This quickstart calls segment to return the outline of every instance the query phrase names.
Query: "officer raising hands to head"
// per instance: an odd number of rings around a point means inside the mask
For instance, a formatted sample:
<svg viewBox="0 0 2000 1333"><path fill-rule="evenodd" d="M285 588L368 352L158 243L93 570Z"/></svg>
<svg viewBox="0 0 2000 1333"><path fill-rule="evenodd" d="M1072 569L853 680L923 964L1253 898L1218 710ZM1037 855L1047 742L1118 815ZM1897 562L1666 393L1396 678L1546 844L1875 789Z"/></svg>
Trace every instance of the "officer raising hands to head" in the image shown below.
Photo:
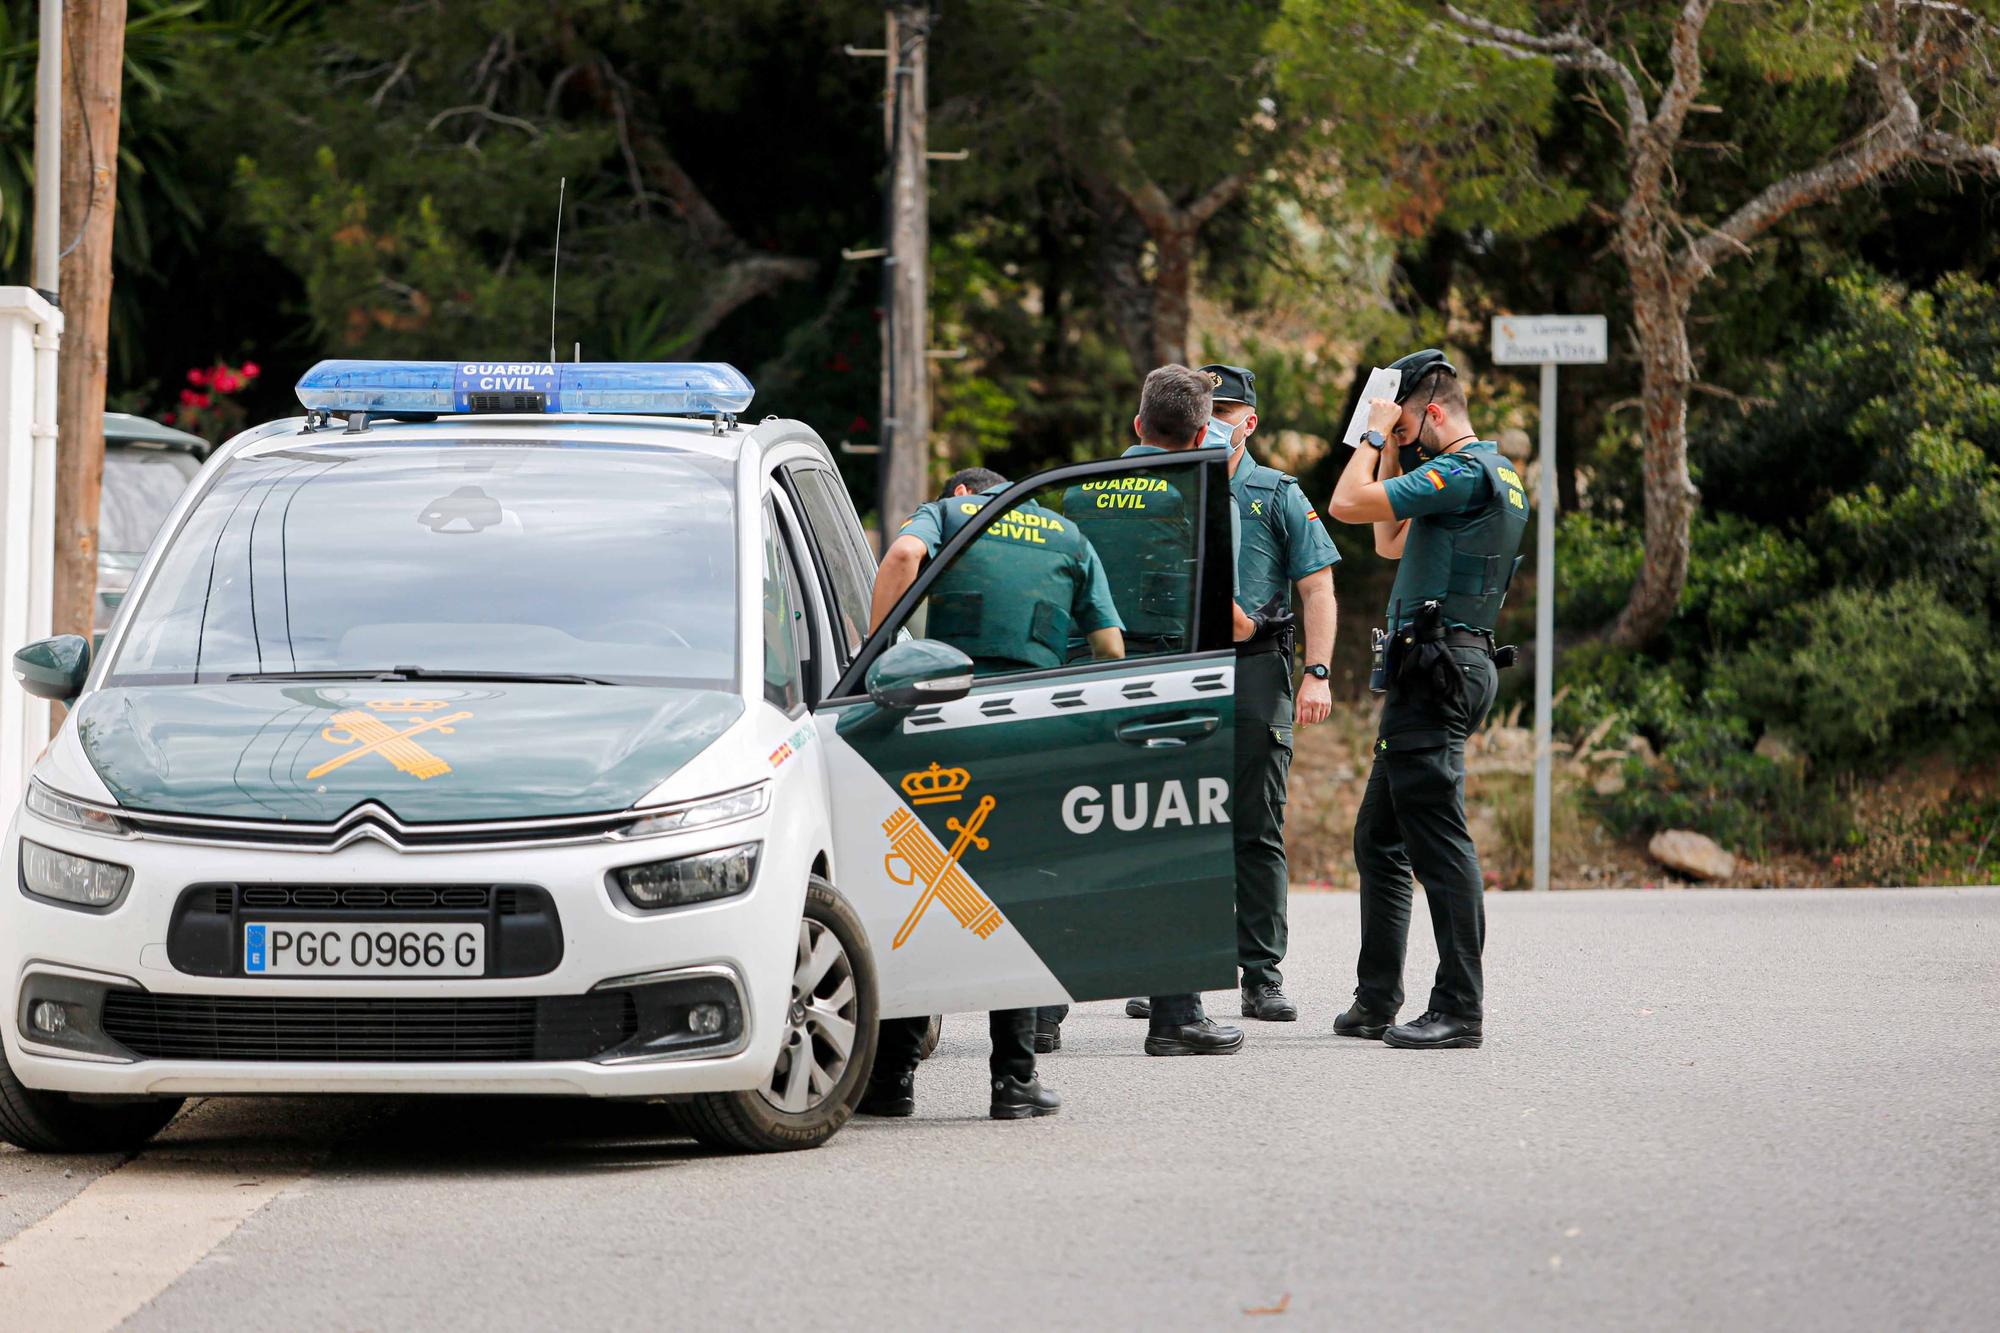
<svg viewBox="0 0 2000 1333"><path fill-rule="evenodd" d="M1528 518L1525 486L1494 446L1472 430L1458 373L1441 352L1429 348L1391 363L1402 374L1397 401L1373 400L1367 430L1340 477L1329 511L1342 522L1373 524L1377 553L1400 562L1390 599L1384 668L1387 698L1353 841L1360 882L1361 942L1355 1003L1335 1020L1335 1032L1408 1048L1477 1047L1483 1039L1483 882L1464 814L1464 746L1491 706L1497 685L1493 632ZM1397 1025L1414 872L1424 885L1440 961L1427 1009L1415 1022ZM1500 665L1512 662L1512 649L1502 649Z"/></svg>

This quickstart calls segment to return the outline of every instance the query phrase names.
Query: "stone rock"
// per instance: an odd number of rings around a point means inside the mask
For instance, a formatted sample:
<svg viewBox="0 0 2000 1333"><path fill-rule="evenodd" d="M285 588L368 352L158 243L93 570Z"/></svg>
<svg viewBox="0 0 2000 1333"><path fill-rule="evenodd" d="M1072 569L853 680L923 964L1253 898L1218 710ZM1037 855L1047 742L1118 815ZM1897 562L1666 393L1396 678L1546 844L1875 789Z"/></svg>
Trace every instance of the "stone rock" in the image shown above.
<svg viewBox="0 0 2000 1333"><path fill-rule="evenodd" d="M1759 738L1752 752L1758 756L1782 765L1790 765L1800 761L1802 757L1799 751L1788 741L1772 732L1766 732Z"/></svg>
<svg viewBox="0 0 2000 1333"><path fill-rule="evenodd" d="M1599 771L1593 783L1593 790L1599 797L1607 797L1619 794L1625 789L1626 784L1623 772L1615 767Z"/></svg>
<svg viewBox="0 0 2000 1333"><path fill-rule="evenodd" d="M1733 876L1737 859L1707 836L1689 830L1668 830L1656 834L1648 843L1648 854L1665 866L1693 878L1708 881L1723 880Z"/></svg>

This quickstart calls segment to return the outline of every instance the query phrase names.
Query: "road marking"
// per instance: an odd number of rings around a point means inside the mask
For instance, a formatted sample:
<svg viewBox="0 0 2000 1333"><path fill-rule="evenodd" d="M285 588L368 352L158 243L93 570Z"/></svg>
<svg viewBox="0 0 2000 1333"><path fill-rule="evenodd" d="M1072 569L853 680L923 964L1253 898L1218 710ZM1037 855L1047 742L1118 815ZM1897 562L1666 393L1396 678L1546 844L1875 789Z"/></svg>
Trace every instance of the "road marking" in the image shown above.
<svg viewBox="0 0 2000 1333"><path fill-rule="evenodd" d="M305 1163L223 1161L178 1155L168 1147L157 1149L101 1176L42 1220L0 1245L0 1333L61 1329L73 1333L112 1329L162 1292L238 1229L249 1217L308 1173Z"/></svg>

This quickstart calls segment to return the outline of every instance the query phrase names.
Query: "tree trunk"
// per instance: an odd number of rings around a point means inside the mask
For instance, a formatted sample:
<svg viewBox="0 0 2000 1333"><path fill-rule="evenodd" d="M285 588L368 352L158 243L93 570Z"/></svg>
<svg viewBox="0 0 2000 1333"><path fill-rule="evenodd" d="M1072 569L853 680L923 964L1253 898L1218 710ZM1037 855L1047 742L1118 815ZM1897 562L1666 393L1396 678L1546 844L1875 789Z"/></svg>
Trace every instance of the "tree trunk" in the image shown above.
<svg viewBox="0 0 2000 1333"><path fill-rule="evenodd" d="M1673 282L1661 248L1655 243L1648 253L1626 257L1632 279L1634 323L1641 357L1642 463L1644 494L1644 552L1641 570L1627 602L1608 631L1609 642L1629 650L1642 647L1660 634L1677 607L1687 576L1691 523L1698 497L1687 466L1686 416L1693 371L1686 327L1691 292Z"/></svg>
<svg viewBox="0 0 2000 1333"><path fill-rule="evenodd" d="M103 468L108 326L112 281L112 258L126 0L65 0L65 66L62 126L61 237L69 252L61 261L60 278L65 324L58 376L58 437L53 624L55 632L90 635L96 594L99 501Z"/></svg>
<svg viewBox="0 0 2000 1333"><path fill-rule="evenodd" d="M1174 225L1153 231L1155 258L1152 307L1152 365L1140 368L1141 375L1160 365L1187 363L1189 330L1198 227L1178 222Z"/></svg>
<svg viewBox="0 0 2000 1333"><path fill-rule="evenodd" d="M1153 348L1153 301L1140 266L1149 239L1145 227L1123 198L1107 187L1093 192L1097 213L1096 242L1093 259L1096 279L1115 333L1131 360L1136 384L1153 368L1148 362Z"/></svg>

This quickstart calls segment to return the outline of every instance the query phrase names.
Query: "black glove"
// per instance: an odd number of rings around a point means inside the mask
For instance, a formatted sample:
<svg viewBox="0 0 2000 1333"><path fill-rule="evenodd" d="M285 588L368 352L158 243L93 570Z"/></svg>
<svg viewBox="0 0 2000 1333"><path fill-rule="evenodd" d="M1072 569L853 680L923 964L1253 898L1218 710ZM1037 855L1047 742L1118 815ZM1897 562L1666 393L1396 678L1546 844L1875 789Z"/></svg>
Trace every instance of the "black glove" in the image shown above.
<svg viewBox="0 0 2000 1333"><path fill-rule="evenodd" d="M1296 622L1296 616L1285 603L1285 595L1280 592L1255 611L1248 613L1254 629L1246 644L1260 644L1280 639L1291 631Z"/></svg>

